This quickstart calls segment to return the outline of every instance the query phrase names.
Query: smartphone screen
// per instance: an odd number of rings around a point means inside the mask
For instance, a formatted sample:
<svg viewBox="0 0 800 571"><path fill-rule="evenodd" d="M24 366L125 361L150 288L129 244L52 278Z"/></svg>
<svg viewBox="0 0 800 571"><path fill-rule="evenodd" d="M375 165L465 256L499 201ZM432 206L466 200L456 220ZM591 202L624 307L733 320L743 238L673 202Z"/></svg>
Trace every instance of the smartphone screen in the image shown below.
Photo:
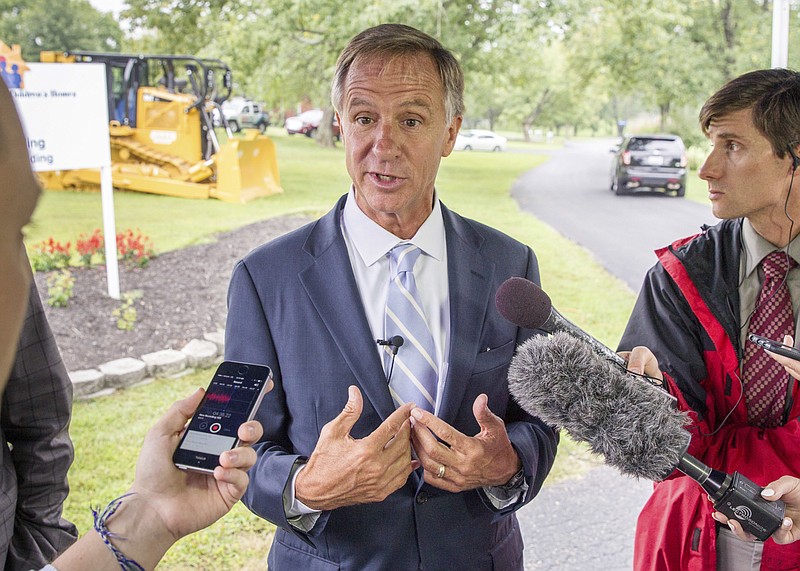
<svg viewBox="0 0 800 571"><path fill-rule="evenodd" d="M224 361L218 367L204 397L189 423L173 456L173 461L178 468L211 473L218 464L220 454L238 445L237 431L241 424L253 418L271 378L271 370L267 366L228 361Z"/></svg>

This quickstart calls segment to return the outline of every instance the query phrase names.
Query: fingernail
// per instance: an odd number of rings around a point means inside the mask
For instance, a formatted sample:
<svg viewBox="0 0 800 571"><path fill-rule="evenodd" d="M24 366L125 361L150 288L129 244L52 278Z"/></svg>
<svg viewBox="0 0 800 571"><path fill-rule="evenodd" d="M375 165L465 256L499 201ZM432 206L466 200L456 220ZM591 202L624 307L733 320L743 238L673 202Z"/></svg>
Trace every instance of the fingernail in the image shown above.
<svg viewBox="0 0 800 571"><path fill-rule="evenodd" d="M763 497L770 497L775 495L775 491L773 489L769 488L764 488L766 489L762 490L761 495Z"/></svg>
<svg viewBox="0 0 800 571"><path fill-rule="evenodd" d="M247 426L246 429L248 436L253 437L255 436L255 431L254 427L250 426Z"/></svg>
<svg viewBox="0 0 800 571"><path fill-rule="evenodd" d="M716 516L715 512L712 512L711 516L714 520L719 521Z"/></svg>
<svg viewBox="0 0 800 571"><path fill-rule="evenodd" d="M793 524L793 521L789 518L788 517L783 519L782 526L787 529L791 528Z"/></svg>
<svg viewBox="0 0 800 571"><path fill-rule="evenodd" d="M732 530L730 531L736 532L736 529L733 523L729 521L728 523L728 527Z"/></svg>
<svg viewBox="0 0 800 571"><path fill-rule="evenodd" d="M238 455L236 452L232 451L227 451L227 456L228 460L232 463L236 463L238 459Z"/></svg>
<svg viewBox="0 0 800 571"><path fill-rule="evenodd" d="M348 391L348 400L352 401L356 399L355 392L355 387L353 386L349 386Z"/></svg>
<svg viewBox="0 0 800 571"><path fill-rule="evenodd" d="M411 416L418 420L422 420L423 415L421 410L417 408L413 408L411 412Z"/></svg>

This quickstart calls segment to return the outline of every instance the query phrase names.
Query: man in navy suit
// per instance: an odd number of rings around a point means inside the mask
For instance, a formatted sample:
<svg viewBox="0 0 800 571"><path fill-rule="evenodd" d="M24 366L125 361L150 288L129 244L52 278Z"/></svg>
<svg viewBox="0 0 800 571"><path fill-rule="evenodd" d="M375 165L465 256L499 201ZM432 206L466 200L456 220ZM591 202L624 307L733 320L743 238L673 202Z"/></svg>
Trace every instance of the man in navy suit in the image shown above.
<svg viewBox="0 0 800 571"><path fill-rule="evenodd" d="M515 511L536 496L552 465L558 440L555 430L521 410L509 397L506 374L516 346L534 332L521 330L499 316L492 299L500 283L513 275L539 282L538 265L531 249L492 229L451 212L439 200L434 187L440 161L452 151L463 116L463 74L456 60L438 41L410 27L390 24L368 29L353 38L338 59L331 94L341 128L352 186L331 211L319 220L254 250L235 266L230 286L225 358L270 365L276 385L257 415L265 430L244 502L253 512L278 525L268 561L274 570L523 570L523 546ZM386 382L391 373L375 340L388 338L384 325L390 275L389 251L398 244L412 244L422 251L413 269L424 313L433 338L438 377L432 414L413 402L395 403Z"/></svg>

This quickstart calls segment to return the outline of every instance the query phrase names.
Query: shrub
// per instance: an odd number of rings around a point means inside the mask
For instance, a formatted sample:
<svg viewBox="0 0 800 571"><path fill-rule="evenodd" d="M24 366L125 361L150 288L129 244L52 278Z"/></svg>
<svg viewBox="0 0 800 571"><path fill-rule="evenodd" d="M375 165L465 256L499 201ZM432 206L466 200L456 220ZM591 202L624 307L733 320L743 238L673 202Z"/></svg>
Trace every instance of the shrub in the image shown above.
<svg viewBox="0 0 800 571"><path fill-rule="evenodd" d="M56 269L62 269L68 267L71 256L70 248L71 246L70 242L63 244L51 237L40 243L33 246L31 257L31 263L35 271L50 271Z"/></svg>
<svg viewBox="0 0 800 571"><path fill-rule="evenodd" d="M91 266L95 257L101 264L104 260L104 239L103 234L98 227L88 238L84 233L80 235L76 242L76 249L82 264L87 267Z"/></svg>
<svg viewBox="0 0 800 571"><path fill-rule="evenodd" d="M69 270L64 269L47 277L48 295L47 303L52 307L67 307L70 298L72 297L75 280Z"/></svg>
<svg viewBox="0 0 800 571"><path fill-rule="evenodd" d="M137 229L135 234L133 230L128 229L127 231L117 234L117 246L119 258L125 263L144 268L155 255L155 252L150 238L142 234L141 230Z"/></svg>
<svg viewBox="0 0 800 571"><path fill-rule="evenodd" d="M144 293L140 290L136 290L122 294L122 304L112 312L112 316L117 319L117 328L121 330L126 330L130 331L134 329L137 318L137 311L134 305L134 301L142 297Z"/></svg>

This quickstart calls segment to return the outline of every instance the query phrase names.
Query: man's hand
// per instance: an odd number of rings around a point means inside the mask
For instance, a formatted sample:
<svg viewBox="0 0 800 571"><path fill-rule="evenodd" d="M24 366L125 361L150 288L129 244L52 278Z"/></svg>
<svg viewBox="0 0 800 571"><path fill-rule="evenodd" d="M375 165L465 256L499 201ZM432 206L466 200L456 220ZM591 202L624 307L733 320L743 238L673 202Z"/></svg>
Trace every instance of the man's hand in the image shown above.
<svg viewBox="0 0 800 571"><path fill-rule="evenodd" d="M415 419L412 436L415 451L425 470L424 478L427 483L447 491L456 492L487 486L503 485L519 470L520 460L508 437L503 420L489 410L487 396L481 393L473 403L473 413L481 429L475 437L468 437L427 411L415 407L410 414Z"/></svg>
<svg viewBox="0 0 800 571"><path fill-rule="evenodd" d="M800 479L789 476L785 476L767 485L761 493L762 497L770 501L781 499L786 503L785 517L780 527L771 536L776 543L783 544L791 543L800 539L800 527L794 525L794 521L800 521ZM734 519L728 519L723 513L715 512L711 515L718 521L729 526L736 536L745 541L755 541L754 536L745 532L740 523Z"/></svg>
<svg viewBox="0 0 800 571"><path fill-rule="evenodd" d="M372 434L360 440L354 439L349 433L360 417L363 409L363 398L357 387L349 386L348 401L341 413L323 427L317 444L306 465L298 475L295 490L297 499L310 508L317 510L328 510L350 505L382 501L405 483L409 475L418 465L412 462L410 438L411 429L409 415L414 403L408 403L395 410Z"/></svg>

